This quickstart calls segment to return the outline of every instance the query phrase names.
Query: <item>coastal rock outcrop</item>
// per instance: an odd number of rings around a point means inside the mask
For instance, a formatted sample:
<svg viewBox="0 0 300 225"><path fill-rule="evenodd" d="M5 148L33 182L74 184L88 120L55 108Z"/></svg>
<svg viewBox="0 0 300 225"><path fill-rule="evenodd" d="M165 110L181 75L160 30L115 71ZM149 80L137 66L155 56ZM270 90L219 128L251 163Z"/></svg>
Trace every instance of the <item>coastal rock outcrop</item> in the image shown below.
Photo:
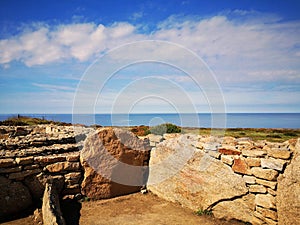
<svg viewBox="0 0 300 225"><path fill-rule="evenodd" d="M84 170L84 178L81 187L82 193L90 198L95 199L109 198L112 197L131 193L139 191L141 186L146 183L147 175L147 168L145 167L148 163L150 152L150 148L148 139L142 140L138 138L129 131L117 128L102 128L91 135L86 139L84 147L81 152L80 160Z"/></svg>
<svg viewBox="0 0 300 225"><path fill-rule="evenodd" d="M278 219L279 225L295 224L299 223L300 213L300 139L298 139L295 149L293 158L291 162L287 167L283 174L279 176L278 181L278 187L276 200L277 200Z"/></svg>

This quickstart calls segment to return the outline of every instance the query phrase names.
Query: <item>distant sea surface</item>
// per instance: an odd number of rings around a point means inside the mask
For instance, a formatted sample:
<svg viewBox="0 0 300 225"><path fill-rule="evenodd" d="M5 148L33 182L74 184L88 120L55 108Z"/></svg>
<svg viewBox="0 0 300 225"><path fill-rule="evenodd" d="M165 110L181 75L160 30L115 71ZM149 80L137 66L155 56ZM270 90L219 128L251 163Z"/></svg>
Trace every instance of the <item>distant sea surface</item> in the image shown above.
<svg viewBox="0 0 300 225"><path fill-rule="evenodd" d="M66 114L21 114L21 116L25 116L34 117L63 122L71 123L73 122L88 125L98 124L104 126L124 126L147 125L152 126L164 123L171 123L185 127L225 128L223 127L232 128L300 128L300 113L238 113L218 114L201 113L197 114L102 114L88 115L82 114L78 115ZM2 121L10 117L17 116L17 114L0 114L0 120Z"/></svg>

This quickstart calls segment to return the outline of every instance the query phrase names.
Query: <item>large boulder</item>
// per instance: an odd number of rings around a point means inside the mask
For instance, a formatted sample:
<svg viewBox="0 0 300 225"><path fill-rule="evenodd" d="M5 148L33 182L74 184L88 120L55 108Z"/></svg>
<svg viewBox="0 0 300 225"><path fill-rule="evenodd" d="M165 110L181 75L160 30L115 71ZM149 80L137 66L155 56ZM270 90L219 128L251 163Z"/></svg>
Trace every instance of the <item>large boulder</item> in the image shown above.
<svg viewBox="0 0 300 225"><path fill-rule="evenodd" d="M281 225L298 224L300 216L300 157L300 139L298 139L294 152L294 156L290 164L286 168L283 174L278 177L278 183L277 196L276 198L277 202L278 220L278 224Z"/></svg>
<svg viewBox="0 0 300 225"><path fill-rule="evenodd" d="M112 197L131 193L139 191L141 187L146 183L148 172L147 166L148 164L150 152L149 142L147 139L143 140L139 139L132 132L118 128L103 128L98 130L87 138L85 142L84 147L81 152L80 158L84 171L84 178L81 186L83 194L93 199L99 199Z"/></svg>
<svg viewBox="0 0 300 225"><path fill-rule="evenodd" d="M2 176L0 176L0 220L4 218L9 215L19 213L26 209L32 205L32 198L29 191L27 187L20 182L13 182L6 178Z"/></svg>
<svg viewBox="0 0 300 225"><path fill-rule="evenodd" d="M182 135L178 138L166 140L158 145L155 150L152 150L150 160L150 170L148 184L148 189L160 197L173 202L178 202L184 206L194 210L208 210L220 202L241 197L247 194L248 190L242 176L235 174L229 166L224 164L220 161L212 157L208 154L193 147L189 144L191 137L186 135ZM253 210L252 204L249 210ZM242 205L239 201L238 206Z"/></svg>

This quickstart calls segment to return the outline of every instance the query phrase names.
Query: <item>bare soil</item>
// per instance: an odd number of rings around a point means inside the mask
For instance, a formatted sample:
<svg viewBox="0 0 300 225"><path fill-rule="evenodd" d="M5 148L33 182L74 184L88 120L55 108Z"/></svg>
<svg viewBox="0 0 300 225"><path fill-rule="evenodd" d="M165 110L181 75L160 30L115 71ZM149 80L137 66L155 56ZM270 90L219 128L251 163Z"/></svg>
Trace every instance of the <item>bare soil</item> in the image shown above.
<svg viewBox="0 0 300 225"><path fill-rule="evenodd" d="M185 224L194 225L243 225L243 222L218 220L212 216L205 215L199 216L189 209L184 208L177 204L165 201L150 193L146 194L137 193L105 200L93 201L80 203L72 201L68 201L62 202L62 209L67 225L135 225L139 224L148 225L181 225ZM27 217L0 224L2 225L33 225L33 216L27 216Z"/></svg>
<svg viewBox="0 0 300 225"><path fill-rule="evenodd" d="M235 221L226 221L218 220L210 216L205 215L201 216L196 215L193 211L182 207L178 204L171 203L161 199L150 193L144 195L140 193L129 195L106 200L86 202L82 203L80 221L80 225L134 225L138 224L149 225L180 225L184 224L195 225L241 225L245 223Z"/></svg>

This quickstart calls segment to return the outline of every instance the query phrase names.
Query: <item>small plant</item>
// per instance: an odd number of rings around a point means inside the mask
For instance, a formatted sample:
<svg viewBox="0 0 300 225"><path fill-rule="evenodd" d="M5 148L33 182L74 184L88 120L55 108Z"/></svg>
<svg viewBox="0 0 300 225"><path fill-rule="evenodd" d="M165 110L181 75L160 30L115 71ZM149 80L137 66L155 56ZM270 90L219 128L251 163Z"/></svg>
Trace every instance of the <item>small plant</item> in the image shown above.
<svg viewBox="0 0 300 225"><path fill-rule="evenodd" d="M167 124L161 124L150 128L150 132L153 134L162 135L165 133L179 133L181 132L181 128L179 126L169 123L165 123Z"/></svg>
<svg viewBox="0 0 300 225"><path fill-rule="evenodd" d="M204 210L200 209L197 211L196 210L196 215L200 216L205 215L211 216L212 214L212 210L206 210L208 209Z"/></svg>

